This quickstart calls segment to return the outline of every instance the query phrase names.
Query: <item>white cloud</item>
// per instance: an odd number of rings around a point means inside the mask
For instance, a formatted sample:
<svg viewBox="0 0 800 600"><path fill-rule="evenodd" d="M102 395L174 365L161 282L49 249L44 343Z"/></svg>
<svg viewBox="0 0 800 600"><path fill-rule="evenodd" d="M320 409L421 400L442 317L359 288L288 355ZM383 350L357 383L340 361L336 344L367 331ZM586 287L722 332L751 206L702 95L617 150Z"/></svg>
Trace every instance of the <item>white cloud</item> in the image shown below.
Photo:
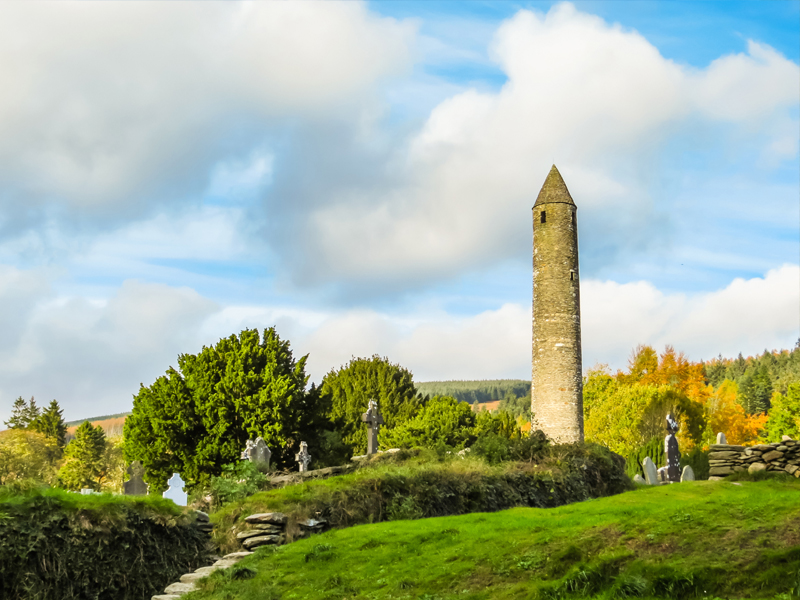
<svg viewBox="0 0 800 600"><path fill-rule="evenodd" d="M16 315L0 322L0 420L7 418L14 397L34 395L44 401L57 397L70 418L128 410L141 382L148 386L172 364L180 353L197 353L201 347L243 329L276 326L280 336L291 341L295 357L309 353L308 373L317 384L329 370L345 364L353 357L381 355L412 370L416 380L526 378L530 375L531 307L510 303L475 315L455 315L429 306L401 315L371 310L325 311L276 306L219 306L190 289L126 281L108 300L79 297L53 297L46 274L5 268L0 269L0 314ZM758 278L738 279L720 290L692 295L663 292L646 281L624 284L584 279L582 287L582 318L584 367L588 368L599 362L621 369L636 344L651 344L660 351L668 343L687 353L692 360L760 353L764 349L792 348L800 333L800 265L785 265Z"/></svg>
<svg viewBox="0 0 800 600"><path fill-rule="evenodd" d="M723 57L701 71L666 60L644 36L584 13L567 3L554 6L547 14L521 10L498 29L491 52L510 79L497 94L467 90L441 102L407 146L401 146L386 168L390 173L382 187L348 183L330 186L322 192L327 197L302 224L302 239L314 245L285 252L287 260L304 253L303 276L312 280L370 282L377 287L399 282L425 282L527 253L530 239L529 211L553 159L558 165L583 215L582 222L605 235L589 239L595 253L644 247L669 235L667 208L656 205L658 157L667 139L698 126L730 120L729 140L718 139L713 148L729 143L726 152L750 153L753 145L783 160L796 154L799 67L766 45L749 41L747 53ZM697 151L695 142L687 141L686 151Z"/></svg>
<svg viewBox="0 0 800 600"><path fill-rule="evenodd" d="M584 281L581 289L584 351L584 364L588 367L597 362L623 367L633 347L638 344L650 344L660 351L668 344L687 353L692 360L708 360L719 355L734 357L740 352L748 356L770 349L792 348L800 335L800 265L785 265L769 271L763 278L736 279L723 289L700 294L664 293L647 282L620 284L609 281Z"/></svg>
<svg viewBox="0 0 800 600"><path fill-rule="evenodd" d="M415 31L411 24L373 16L363 3L219 2L186 3L176 2L89 3L70 1L0 5L0 183L11 200L23 194L28 207L60 201L83 213L112 214L111 206L125 205L131 214L154 199L178 199L206 185L206 170L231 150L233 138L246 145L259 143L266 119L291 116L313 117L356 110L368 101L377 82L406 70Z"/></svg>

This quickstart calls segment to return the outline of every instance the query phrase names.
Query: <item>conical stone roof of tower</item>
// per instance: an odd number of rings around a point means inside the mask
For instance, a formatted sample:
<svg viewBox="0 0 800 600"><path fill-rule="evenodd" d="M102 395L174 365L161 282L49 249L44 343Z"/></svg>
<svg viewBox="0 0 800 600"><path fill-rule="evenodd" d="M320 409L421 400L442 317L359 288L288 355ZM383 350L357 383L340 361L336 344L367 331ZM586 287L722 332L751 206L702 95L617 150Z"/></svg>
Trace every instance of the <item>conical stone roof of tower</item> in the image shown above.
<svg viewBox="0 0 800 600"><path fill-rule="evenodd" d="M570 194L564 181L555 165L553 165L539 193L534 206L549 203L563 203L576 206Z"/></svg>

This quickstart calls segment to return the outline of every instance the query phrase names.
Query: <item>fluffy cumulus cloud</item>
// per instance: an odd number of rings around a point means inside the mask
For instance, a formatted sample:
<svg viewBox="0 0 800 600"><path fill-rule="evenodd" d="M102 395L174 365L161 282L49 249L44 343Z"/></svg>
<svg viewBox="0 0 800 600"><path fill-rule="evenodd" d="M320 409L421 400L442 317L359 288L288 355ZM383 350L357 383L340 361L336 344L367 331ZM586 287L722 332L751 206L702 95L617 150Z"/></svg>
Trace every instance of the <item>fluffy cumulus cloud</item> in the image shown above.
<svg viewBox="0 0 800 600"><path fill-rule="evenodd" d="M677 135L687 152L698 149L687 130L726 125L712 137L729 146L728 153L750 153L754 144L765 154L797 155L798 66L765 44L749 41L746 52L720 58L701 70L668 61L644 36L577 10L570 4L559 4L545 14L523 10L500 26L490 52L509 79L498 93L464 90L437 105L419 131L381 163L383 182L345 177L328 180L297 226L304 232L302 249L287 240L285 257L306 281L346 281L377 287L428 281L527 254L531 230L526 216L553 160L558 164L581 210L583 224L592 223L582 241L592 261L601 254L610 262L617 253L637 251L663 241L670 231L668 211L655 191L654 178L665 142ZM293 185L278 178L281 191Z"/></svg>
<svg viewBox="0 0 800 600"><path fill-rule="evenodd" d="M0 198L6 229L37 225L48 219L85 221L126 218L140 213L152 203L180 200L205 188L212 165L261 142L265 129L277 118L311 118L351 111L365 103L379 80L406 70L414 29L408 24L374 16L362 3L214 2L192 3L108 3L46 2L9 4L0 7L0 157Z"/></svg>

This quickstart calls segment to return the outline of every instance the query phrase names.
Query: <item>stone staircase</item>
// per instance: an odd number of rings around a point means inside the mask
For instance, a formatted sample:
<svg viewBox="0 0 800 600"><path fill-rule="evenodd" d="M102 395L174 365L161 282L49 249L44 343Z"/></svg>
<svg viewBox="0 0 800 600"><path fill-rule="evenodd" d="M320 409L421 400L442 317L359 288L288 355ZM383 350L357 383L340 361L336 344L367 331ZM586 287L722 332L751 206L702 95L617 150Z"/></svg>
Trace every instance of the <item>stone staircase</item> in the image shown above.
<svg viewBox="0 0 800 600"><path fill-rule="evenodd" d="M213 573L214 571L228 568L234 565L243 558L254 553L247 551L233 553L226 555L209 566L199 568L193 572L182 575L179 581L171 584L165 588L164 594L152 596L152 600L176 600L181 596L196 589L196 581Z"/></svg>

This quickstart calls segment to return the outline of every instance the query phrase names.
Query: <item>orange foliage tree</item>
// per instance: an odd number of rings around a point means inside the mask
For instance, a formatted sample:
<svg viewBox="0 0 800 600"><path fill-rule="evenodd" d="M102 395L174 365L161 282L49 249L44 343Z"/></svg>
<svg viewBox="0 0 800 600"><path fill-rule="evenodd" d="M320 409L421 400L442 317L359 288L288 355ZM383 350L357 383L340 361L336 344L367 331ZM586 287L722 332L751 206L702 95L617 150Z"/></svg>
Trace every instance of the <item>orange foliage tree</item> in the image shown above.
<svg viewBox="0 0 800 600"><path fill-rule="evenodd" d="M716 433L720 432L724 433L729 444L742 445L755 444L765 427L768 419L767 414L760 414L748 416L743 408L738 402L738 387L736 383L726 379L715 392L709 385L709 396L706 406L708 425L706 429L706 443L715 443Z"/></svg>

